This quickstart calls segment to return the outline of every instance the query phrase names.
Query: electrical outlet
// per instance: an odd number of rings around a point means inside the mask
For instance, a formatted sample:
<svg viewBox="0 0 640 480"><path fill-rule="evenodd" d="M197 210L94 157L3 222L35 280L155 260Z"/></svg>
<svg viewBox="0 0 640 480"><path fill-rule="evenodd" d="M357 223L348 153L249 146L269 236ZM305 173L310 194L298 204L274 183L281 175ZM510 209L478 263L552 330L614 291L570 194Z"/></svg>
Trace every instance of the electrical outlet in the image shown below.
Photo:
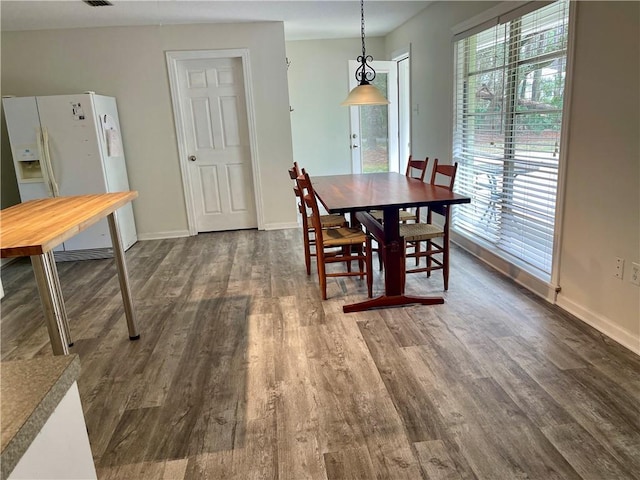
<svg viewBox="0 0 640 480"><path fill-rule="evenodd" d="M624 266L624 259L618 257L615 259L614 270L614 277L621 279L623 278Z"/></svg>
<svg viewBox="0 0 640 480"><path fill-rule="evenodd" d="M640 286L640 263L634 263L636 262L632 263L630 279L629 280L631 283L637 286Z"/></svg>

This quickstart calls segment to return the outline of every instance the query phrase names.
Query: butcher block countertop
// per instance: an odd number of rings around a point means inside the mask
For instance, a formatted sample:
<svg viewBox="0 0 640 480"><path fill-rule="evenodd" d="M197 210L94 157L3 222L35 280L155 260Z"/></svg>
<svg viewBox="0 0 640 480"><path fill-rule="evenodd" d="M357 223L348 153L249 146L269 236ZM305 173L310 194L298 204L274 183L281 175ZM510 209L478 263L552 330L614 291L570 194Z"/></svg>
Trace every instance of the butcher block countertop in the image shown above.
<svg viewBox="0 0 640 480"><path fill-rule="evenodd" d="M0 363L0 396L1 400L0 415L2 419L1 436L1 460L2 478L6 478L29 447L69 389L78 378L80 371L80 363L78 355L67 355L65 356L39 357L34 359L4 362Z"/></svg>
<svg viewBox="0 0 640 480"><path fill-rule="evenodd" d="M96 223L102 218L128 203L139 196L136 191L49 198L27 201L0 211L0 234L1 258L10 257L40 255L49 251L61 243Z"/></svg>

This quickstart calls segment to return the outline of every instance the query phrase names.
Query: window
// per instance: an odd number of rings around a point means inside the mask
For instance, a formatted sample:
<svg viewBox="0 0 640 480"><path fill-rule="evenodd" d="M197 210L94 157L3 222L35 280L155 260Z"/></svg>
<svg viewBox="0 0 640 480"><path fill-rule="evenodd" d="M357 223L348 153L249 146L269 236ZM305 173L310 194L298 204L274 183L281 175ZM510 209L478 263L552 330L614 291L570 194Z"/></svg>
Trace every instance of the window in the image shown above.
<svg viewBox="0 0 640 480"><path fill-rule="evenodd" d="M362 157L362 173L388 172L390 160L388 140L389 136L389 105L363 105L358 108L360 119L361 130L360 135L362 149L361 153ZM385 72L379 72L372 82L383 94L387 99L388 93L387 83L389 75Z"/></svg>
<svg viewBox="0 0 640 480"><path fill-rule="evenodd" d="M569 1L560 0L539 8L539 2L531 2L484 25L456 37L456 60L453 159L459 163L456 190L472 198L471 204L457 206L454 210L452 224L455 231L526 267L533 274L548 281L551 276L563 102L565 88Z"/></svg>

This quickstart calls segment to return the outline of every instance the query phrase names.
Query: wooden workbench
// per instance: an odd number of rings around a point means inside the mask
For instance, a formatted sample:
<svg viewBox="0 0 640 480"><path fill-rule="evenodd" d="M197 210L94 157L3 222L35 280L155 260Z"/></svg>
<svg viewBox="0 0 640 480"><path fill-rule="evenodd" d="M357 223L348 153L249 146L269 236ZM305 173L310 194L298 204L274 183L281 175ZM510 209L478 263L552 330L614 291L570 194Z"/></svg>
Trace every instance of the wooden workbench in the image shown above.
<svg viewBox="0 0 640 480"><path fill-rule="evenodd" d="M1 258L23 256L30 256L32 262L54 355L67 354L70 337L66 312L53 252L53 248L107 216L118 273L130 338L133 340L139 338L134 311L123 249L117 224L115 220L116 210L136 198L139 194L134 191L39 199L22 203L0 211L0 254Z"/></svg>

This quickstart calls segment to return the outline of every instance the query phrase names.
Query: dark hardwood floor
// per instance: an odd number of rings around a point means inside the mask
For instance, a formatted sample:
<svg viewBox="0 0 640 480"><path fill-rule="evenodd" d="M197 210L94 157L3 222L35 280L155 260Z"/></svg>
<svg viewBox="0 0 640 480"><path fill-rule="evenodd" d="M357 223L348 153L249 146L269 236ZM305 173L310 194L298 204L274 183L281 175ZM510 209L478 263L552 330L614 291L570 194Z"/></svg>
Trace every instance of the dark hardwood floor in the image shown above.
<svg viewBox="0 0 640 480"><path fill-rule="evenodd" d="M640 479L640 358L591 328L552 307L458 249L453 249L450 288L443 306L413 306L343 315L342 304L366 298L366 282L353 278L329 279L329 301L321 301L315 272L306 277L299 230L222 232L178 239L139 242L126 253L142 339L129 342L113 260L99 260L58 264L75 345L70 350L81 357L80 391L96 466L101 479L489 479ZM1 350L2 361L52 355L29 261L21 260L1 270L6 296L2 301ZM442 294L442 276L438 272L429 279L422 273L408 276L407 293ZM377 270L374 291L382 292L382 278Z"/></svg>

